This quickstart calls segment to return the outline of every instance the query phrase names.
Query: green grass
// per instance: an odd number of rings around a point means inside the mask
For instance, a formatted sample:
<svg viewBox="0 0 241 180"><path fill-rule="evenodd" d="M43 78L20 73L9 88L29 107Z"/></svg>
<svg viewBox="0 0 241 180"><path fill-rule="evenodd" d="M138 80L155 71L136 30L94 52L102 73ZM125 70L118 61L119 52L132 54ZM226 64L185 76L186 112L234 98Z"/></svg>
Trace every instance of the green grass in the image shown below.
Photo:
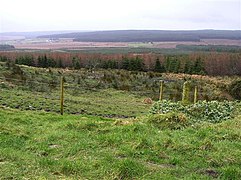
<svg viewBox="0 0 241 180"><path fill-rule="evenodd" d="M210 179L214 178L227 179L238 179L241 175L240 165L241 161L241 135L240 131L241 125L241 118L240 113L235 114L235 118L218 124L202 123L193 124L189 123L178 130L171 130L169 126L161 127L147 121L147 115L151 105L144 104L143 100L149 95L158 96L159 82L157 81L160 77L179 79L175 84L166 84L165 93L170 94L181 91L182 75L173 75L139 72L132 72L121 70L97 70L93 73L86 69L82 69L78 71L70 70L36 68L24 66L20 66L23 73L16 74L12 68L8 69L5 63L0 63L0 179ZM207 80L202 80L207 92L215 89L219 93L219 88L231 82L231 78L218 80L207 77ZM64 116L59 115L59 93L59 80L62 73L65 78L65 97ZM136 115L136 118L129 118Z"/></svg>
<svg viewBox="0 0 241 180"><path fill-rule="evenodd" d="M241 125L241 117L238 116L234 119L217 124L211 124L207 123L194 125L181 130L172 130L166 129L162 130L147 123L142 118L122 120L109 119L84 115L67 115L61 116L57 114L38 111L33 112L29 111L22 111L5 108L0 108L0 177L3 179L211 179L215 177L222 179L238 179L241 175L240 165L241 161L241 135L240 131Z"/></svg>
<svg viewBox="0 0 241 180"><path fill-rule="evenodd" d="M143 103L144 97L139 97L124 91L119 91L111 89L107 89L105 90L101 90L89 91L81 90L74 94L66 92L64 99L64 113L71 114L88 114L102 116L113 117L125 117L136 116L147 113L151 105ZM60 91L46 92L39 92L29 91L18 89L0 89L0 104L1 104L7 107L16 108L24 110L42 110L56 112L60 112Z"/></svg>
<svg viewBox="0 0 241 180"><path fill-rule="evenodd" d="M174 101L181 100L183 79L192 79L193 83L199 85L199 99L208 99L206 100L217 99L222 100L230 97L230 95L227 96L227 88L222 88L228 86L237 77L228 77L220 79L216 78L211 79L209 77L198 79L193 78L187 75L171 74L164 74L149 72L140 72L121 70L110 70L98 69L93 72L87 69L75 70L38 68L25 66L18 66L23 73L17 75L13 67L8 68L6 63L0 63L0 105L12 108L16 108L24 110L42 110L56 112L60 112L60 78L63 73L65 80L64 107L65 113L72 114L82 114L97 115L111 117L126 117L143 115L150 109L150 105L144 103L143 100L147 98L157 100L159 95L159 80L162 79L166 80L164 87L164 99L168 99ZM192 91L189 97L193 98Z"/></svg>
<svg viewBox="0 0 241 180"><path fill-rule="evenodd" d="M4 63L0 63L0 105L12 108L16 108L24 110L42 110L56 112L60 112L60 80L61 74L58 72L63 71L65 79L64 96L64 112L70 114L87 114L114 117L127 117L140 115L146 113L151 106L146 104L143 101L147 96L122 90L112 88L111 85L112 81L108 83L101 79L100 79L105 71L100 70L95 73L95 77L93 77L93 73L85 69L78 71L69 71L58 69L50 69L36 68L24 66L21 66L24 75L13 74L12 70L7 68Z"/></svg>

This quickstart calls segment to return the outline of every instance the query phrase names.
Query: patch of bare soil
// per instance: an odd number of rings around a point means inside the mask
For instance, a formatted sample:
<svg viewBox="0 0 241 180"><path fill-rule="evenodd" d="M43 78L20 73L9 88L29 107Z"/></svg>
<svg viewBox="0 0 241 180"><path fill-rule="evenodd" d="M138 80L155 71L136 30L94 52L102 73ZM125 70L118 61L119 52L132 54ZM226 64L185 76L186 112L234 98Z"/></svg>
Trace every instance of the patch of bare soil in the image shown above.
<svg viewBox="0 0 241 180"><path fill-rule="evenodd" d="M201 173L204 174L205 174L213 178L218 178L219 174L218 172L212 169L205 169L207 170L202 170Z"/></svg>

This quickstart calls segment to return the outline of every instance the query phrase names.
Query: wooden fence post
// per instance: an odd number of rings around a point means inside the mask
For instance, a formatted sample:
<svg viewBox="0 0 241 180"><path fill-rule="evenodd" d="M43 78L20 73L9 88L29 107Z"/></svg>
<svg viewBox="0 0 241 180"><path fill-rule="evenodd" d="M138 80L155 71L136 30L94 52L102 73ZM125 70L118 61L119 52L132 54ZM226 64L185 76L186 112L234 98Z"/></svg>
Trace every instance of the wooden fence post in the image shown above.
<svg viewBox="0 0 241 180"><path fill-rule="evenodd" d="M160 91L159 100L162 101L163 99L163 82L165 81L161 80L160 83Z"/></svg>
<svg viewBox="0 0 241 180"><path fill-rule="evenodd" d="M195 87L194 94L194 105L197 101L198 89L196 85Z"/></svg>
<svg viewBox="0 0 241 180"><path fill-rule="evenodd" d="M61 115L63 115L63 111L64 99L64 79L62 75L61 80L61 84L60 82L61 86L60 88L61 88L60 102L60 111Z"/></svg>
<svg viewBox="0 0 241 180"><path fill-rule="evenodd" d="M186 82L184 82L183 86L182 101L182 102L186 104L187 103L189 103L189 98L190 84L187 80Z"/></svg>

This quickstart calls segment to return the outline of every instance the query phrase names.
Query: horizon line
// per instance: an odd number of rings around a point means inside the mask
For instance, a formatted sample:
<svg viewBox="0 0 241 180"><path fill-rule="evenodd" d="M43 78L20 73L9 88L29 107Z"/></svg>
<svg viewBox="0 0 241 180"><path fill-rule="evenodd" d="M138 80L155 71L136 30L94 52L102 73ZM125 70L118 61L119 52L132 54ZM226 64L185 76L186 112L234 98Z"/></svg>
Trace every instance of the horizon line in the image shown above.
<svg viewBox="0 0 241 180"><path fill-rule="evenodd" d="M72 32L90 32L107 31L203 31L207 30L220 31L241 31L241 29L210 29L206 28L208 29L111 29L95 30L44 30L28 31L0 31L0 34L7 33L23 33L46 32Z"/></svg>

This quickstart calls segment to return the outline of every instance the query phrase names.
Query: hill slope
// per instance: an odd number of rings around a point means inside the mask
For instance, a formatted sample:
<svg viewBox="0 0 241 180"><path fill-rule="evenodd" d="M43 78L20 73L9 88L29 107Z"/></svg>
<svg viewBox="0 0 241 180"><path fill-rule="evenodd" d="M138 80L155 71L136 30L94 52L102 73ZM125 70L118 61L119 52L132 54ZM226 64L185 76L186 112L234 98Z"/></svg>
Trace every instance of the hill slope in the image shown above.
<svg viewBox="0 0 241 180"><path fill-rule="evenodd" d="M147 30L118 30L116 31L104 31L86 32L59 34L51 35L39 36L39 38L74 38L75 41L90 42L150 42L171 41L199 41L202 39L241 39L241 31L214 30L210 30L188 31L181 31Z"/></svg>
<svg viewBox="0 0 241 180"><path fill-rule="evenodd" d="M218 124L205 124L189 127L183 130L162 130L144 123L138 119L134 120L118 121L89 116L78 116L68 115L62 116L51 113L10 110L0 109L0 177L4 179L177 179L211 179L217 177L221 179L238 179L241 174L240 166L241 161L240 156L240 148L241 144L240 137L241 119L239 118Z"/></svg>

